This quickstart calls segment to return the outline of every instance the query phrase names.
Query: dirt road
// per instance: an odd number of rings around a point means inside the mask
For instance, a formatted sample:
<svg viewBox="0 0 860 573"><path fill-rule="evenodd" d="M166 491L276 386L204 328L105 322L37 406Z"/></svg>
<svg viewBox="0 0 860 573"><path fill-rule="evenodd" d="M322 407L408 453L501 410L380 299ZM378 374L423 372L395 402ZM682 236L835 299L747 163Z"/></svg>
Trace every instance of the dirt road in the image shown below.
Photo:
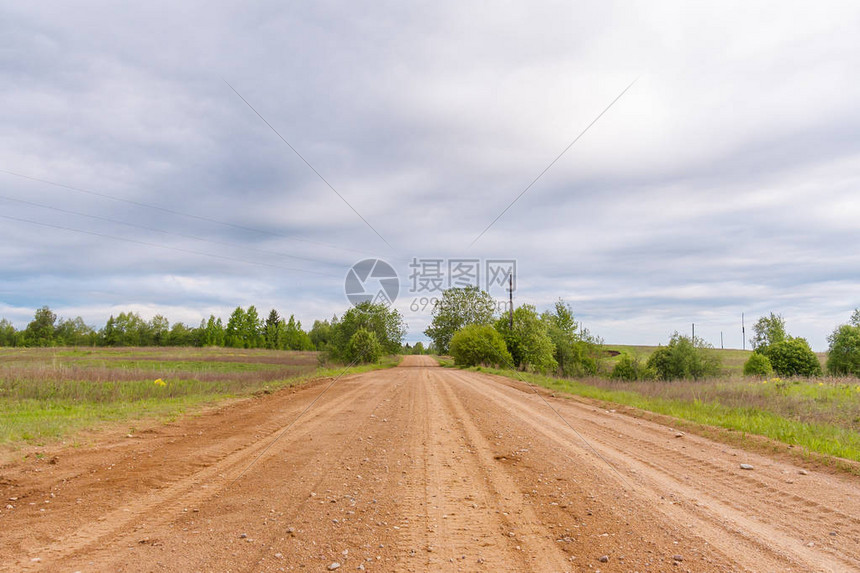
<svg viewBox="0 0 860 573"><path fill-rule="evenodd" d="M41 460L8 464L0 469L0 571L326 571L337 562L340 571L860 571L860 479L811 471L689 435L679 436L670 428L567 398L541 397L525 384L485 375L439 368L427 357L406 357L400 368L341 378L324 395L326 380L258 398L130 436L118 435L95 446L50 452ZM284 434L283 430L318 397L318 401Z"/></svg>

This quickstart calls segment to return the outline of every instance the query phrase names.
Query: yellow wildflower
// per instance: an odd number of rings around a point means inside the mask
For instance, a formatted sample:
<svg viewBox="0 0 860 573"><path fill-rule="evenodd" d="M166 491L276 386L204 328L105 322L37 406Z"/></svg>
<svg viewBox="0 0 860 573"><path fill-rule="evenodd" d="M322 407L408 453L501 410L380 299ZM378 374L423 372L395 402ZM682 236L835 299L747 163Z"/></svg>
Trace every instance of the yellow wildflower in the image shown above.
<svg viewBox="0 0 860 573"><path fill-rule="evenodd" d="M154 384L156 385L163 386L161 387L166 386L166 382L160 378L154 381Z"/></svg>

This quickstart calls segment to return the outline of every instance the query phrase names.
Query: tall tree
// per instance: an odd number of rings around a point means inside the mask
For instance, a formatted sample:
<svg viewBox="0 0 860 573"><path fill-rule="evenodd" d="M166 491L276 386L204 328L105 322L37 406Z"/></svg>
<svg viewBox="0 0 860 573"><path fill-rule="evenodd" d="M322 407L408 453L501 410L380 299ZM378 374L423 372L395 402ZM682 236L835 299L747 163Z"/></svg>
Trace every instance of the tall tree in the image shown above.
<svg viewBox="0 0 860 573"><path fill-rule="evenodd" d="M14 326L11 322L4 318L5 319L0 320L0 346L7 346L9 347L17 345L18 334Z"/></svg>
<svg viewBox="0 0 860 573"><path fill-rule="evenodd" d="M852 375L860 377L860 310L855 310L848 324L839 325L828 338L829 348L827 363L828 373L836 375Z"/></svg>
<svg viewBox="0 0 860 573"><path fill-rule="evenodd" d="M34 319L28 325L25 330L24 335L25 343L29 346L51 346L54 344L55 330L55 324L57 320L56 314L51 311L49 307L44 306L35 312Z"/></svg>
<svg viewBox="0 0 860 573"><path fill-rule="evenodd" d="M753 350L760 353L767 354L768 349L773 345L786 340L787 337L784 318L781 315L770 312L769 316L763 316L759 318L753 327L754 336L750 340Z"/></svg>
<svg viewBox="0 0 860 573"><path fill-rule="evenodd" d="M441 298L433 308L431 323L424 332L432 341L437 351L443 354L448 352L450 341L454 334L465 326L472 324L483 325L492 324L495 311L495 304L490 294L473 286L462 288L452 288L444 291Z"/></svg>
<svg viewBox="0 0 860 573"><path fill-rule="evenodd" d="M272 308L265 322L264 331L265 347L268 349L282 349L284 344L283 337L283 321L276 310Z"/></svg>
<svg viewBox="0 0 860 573"><path fill-rule="evenodd" d="M201 344L204 346L225 346L225 333L222 321L220 317L216 319L215 315L210 315L209 319L204 323L202 320L200 328L203 331L201 337Z"/></svg>
<svg viewBox="0 0 860 573"><path fill-rule="evenodd" d="M147 333L146 339L141 341L143 345L165 346L169 343L170 325L168 320L163 316L159 314L153 317L149 322L146 329Z"/></svg>
<svg viewBox="0 0 860 573"><path fill-rule="evenodd" d="M242 348L245 346L244 341L244 332L246 321L245 310L240 306L235 309L229 319L225 331L225 340L226 346L236 348Z"/></svg>
<svg viewBox="0 0 860 573"><path fill-rule="evenodd" d="M595 374L598 369L600 358L602 341L598 338L591 335L575 321L572 308L560 298L555 304L553 310L544 312L540 318L547 324L547 332L555 347L554 355L560 372L566 376L576 376L586 374Z"/></svg>
<svg viewBox="0 0 860 573"><path fill-rule="evenodd" d="M517 367L545 372L555 370L558 366L554 356L555 346L547 331L547 324L541 320L534 306L530 305L522 305L514 311L512 329L508 317L503 316L497 320L495 327L505 341L508 349Z"/></svg>
<svg viewBox="0 0 860 573"><path fill-rule="evenodd" d="M315 320L309 334L310 339L315 349L319 351L324 351L328 345L331 338L332 326L328 320Z"/></svg>
<svg viewBox="0 0 860 573"><path fill-rule="evenodd" d="M261 348L264 346L263 331L263 323L259 316L258 312L255 306L251 305L248 309L245 315L244 336L245 344L245 348Z"/></svg>
<svg viewBox="0 0 860 573"><path fill-rule="evenodd" d="M302 328L301 322L296 320L292 314L284 328L284 335L286 342L284 347L290 350L305 351L314 350L314 345L309 336Z"/></svg>

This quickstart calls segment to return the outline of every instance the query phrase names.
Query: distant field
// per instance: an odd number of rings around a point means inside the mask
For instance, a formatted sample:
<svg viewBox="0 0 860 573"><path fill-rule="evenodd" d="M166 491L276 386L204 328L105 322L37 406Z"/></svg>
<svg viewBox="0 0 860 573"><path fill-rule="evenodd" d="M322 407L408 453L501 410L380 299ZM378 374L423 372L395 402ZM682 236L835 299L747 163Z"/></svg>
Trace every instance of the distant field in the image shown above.
<svg viewBox="0 0 860 573"><path fill-rule="evenodd" d="M39 443L108 421L131 420L146 417L173 417L192 407L288 385L309 377L331 375L340 371L336 368L321 369L317 352L305 352L204 348L118 348L79 349L59 348L42 349L0 348L0 444L23 442ZM366 370L371 367L360 367L351 371Z"/></svg>

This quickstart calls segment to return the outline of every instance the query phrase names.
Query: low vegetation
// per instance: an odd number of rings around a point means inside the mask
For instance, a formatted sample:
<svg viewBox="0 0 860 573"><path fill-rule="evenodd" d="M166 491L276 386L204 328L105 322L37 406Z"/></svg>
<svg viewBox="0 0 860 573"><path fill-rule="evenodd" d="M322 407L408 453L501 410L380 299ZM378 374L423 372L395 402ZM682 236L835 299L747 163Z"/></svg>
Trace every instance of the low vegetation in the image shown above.
<svg viewBox="0 0 860 573"><path fill-rule="evenodd" d="M131 421L143 418L171 418L189 410L226 399L266 392L316 377L334 376L345 369L341 364L322 365L318 352L275 351L236 349L130 348L116 349L103 348L89 349L52 348L37 349L0 348L0 444L23 442L40 443L109 421ZM379 363L351 368L350 373L394 365L397 359L388 358Z"/></svg>

